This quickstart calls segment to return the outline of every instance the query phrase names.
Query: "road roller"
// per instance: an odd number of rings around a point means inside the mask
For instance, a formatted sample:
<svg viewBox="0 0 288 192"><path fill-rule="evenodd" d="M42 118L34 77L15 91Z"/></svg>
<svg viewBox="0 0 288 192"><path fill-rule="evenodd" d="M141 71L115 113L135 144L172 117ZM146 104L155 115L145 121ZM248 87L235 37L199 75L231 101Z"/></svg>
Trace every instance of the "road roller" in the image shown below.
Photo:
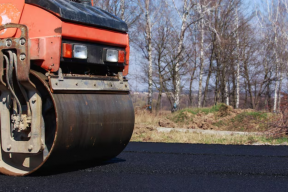
<svg viewBox="0 0 288 192"><path fill-rule="evenodd" d="M115 157L122 152L127 145L133 132L135 116L127 78L129 66L129 41L127 24L117 17L94 6L92 0L0 0L0 90L1 94L0 103L1 123L0 140L0 172L7 175L22 176L30 174L41 168L49 167L80 162L99 162L108 160Z"/></svg>

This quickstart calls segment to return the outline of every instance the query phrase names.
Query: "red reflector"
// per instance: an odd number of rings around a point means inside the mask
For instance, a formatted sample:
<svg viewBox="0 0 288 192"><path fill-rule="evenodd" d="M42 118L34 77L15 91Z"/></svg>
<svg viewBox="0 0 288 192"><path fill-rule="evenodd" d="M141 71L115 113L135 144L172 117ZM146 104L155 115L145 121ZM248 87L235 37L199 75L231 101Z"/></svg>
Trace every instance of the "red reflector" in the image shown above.
<svg viewBox="0 0 288 192"><path fill-rule="evenodd" d="M121 51L120 49L118 56L118 62L120 63L124 63L125 61L125 51Z"/></svg>
<svg viewBox="0 0 288 192"><path fill-rule="evenodd" d="M62 53L64 58L72 58L72 46L73 48L72 44L63 43L62 45L63 47L63 53Z"/></svg>

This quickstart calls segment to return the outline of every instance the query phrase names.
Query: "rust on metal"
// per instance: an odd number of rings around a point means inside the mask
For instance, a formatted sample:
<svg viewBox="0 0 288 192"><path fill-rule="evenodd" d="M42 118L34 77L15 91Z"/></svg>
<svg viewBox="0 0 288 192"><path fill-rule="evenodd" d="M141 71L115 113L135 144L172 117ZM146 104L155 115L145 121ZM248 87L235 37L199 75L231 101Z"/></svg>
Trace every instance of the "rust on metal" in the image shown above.
<svg viewBox="0 0 288 192"><path fill-rule="evenodd" d="M27 26L19 24L14 24L10 23L5 25L0 26L0 30L12 28L16 28L20 30L21 34L20 38L16 38L12 37L5 39L1 39L0 42L0 50L8 50L15 49L19 56L18 58L17 56L17 61L19 65L18 67L17 74L18 81L22 83L26 88L30 89L34 86L33 85L29 79L30 63L30 59L28 43L29 38L28 34L28 30ZM24 40L23 39L27 42L23 45L21 45L20 40ZM0 79L1 78L3 78L3 65L1 71L2 71ZM0 52L0 57L3 58L3 52ZM10 42L11 40L11 44L7 44L8 40ZM25 57L20 57L20 55L22 55Z"/></svg>
<svg viewBox="0 0 288 192"><path fill-rule="evenodd" d="M35 62L35 64L39 66L48 71L54 72L58 71L60 65L61 45L61 36L54 36L52 37L51 37L30 38L31 45L30 48L30 60L36 61Z"/></svg>

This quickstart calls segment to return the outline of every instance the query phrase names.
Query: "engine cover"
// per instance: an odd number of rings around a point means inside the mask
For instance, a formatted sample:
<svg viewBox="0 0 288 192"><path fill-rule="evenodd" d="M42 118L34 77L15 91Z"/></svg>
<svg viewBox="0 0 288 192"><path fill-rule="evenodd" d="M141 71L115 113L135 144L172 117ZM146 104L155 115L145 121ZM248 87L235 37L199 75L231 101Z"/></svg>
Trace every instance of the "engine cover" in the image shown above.
<svg viewBox="0 0 288 192"><path fill-rule="evenodd" d="M66 0L25 0L26 3L36 5L53 13L65 20L86 24L93 25L98 27L110 29L123 32L128 32L128 27L126 23L117 17L105 11L95 7L89 5L85 5L78 3Z"/></svg>

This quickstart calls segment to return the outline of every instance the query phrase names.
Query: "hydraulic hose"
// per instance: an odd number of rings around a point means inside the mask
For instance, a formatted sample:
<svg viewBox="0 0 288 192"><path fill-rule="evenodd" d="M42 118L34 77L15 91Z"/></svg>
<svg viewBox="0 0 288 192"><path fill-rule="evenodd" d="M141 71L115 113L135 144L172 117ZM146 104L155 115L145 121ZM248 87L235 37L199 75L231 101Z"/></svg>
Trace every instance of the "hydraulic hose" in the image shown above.
<svg viewBox="0 0 288 192"><path fill-rule="evenodd" d="M11 71L11 67L13 71L13 55L11 51L8 51L10 60L10 64L9 65L9 60L7 56L5 54L4 56L6 63L6 75L7 83L8 87L17 103L19 109L18 114L21 115L22 113L22 107L19 100L16 95L13 88L12 87L10 83L11 81L13 84L12 77L12 72L10 75L9 72ZM12 68L11 65L11 58L12 60Z"/></svg>
<svg viewBox="0 0 288 192"><path fill-rule="evenodd" d="M27 105L27 116L31 117L29 116L31 116L31 111L30 104L28 99L27 94L25 90L21 84L20 84L18 80L17 83L25 100ZM14 63L15 69L16 79L18 79L17 72L17 65L18 65L17 61L17 57L16 53L13 53L14 59Z"/></svg>

